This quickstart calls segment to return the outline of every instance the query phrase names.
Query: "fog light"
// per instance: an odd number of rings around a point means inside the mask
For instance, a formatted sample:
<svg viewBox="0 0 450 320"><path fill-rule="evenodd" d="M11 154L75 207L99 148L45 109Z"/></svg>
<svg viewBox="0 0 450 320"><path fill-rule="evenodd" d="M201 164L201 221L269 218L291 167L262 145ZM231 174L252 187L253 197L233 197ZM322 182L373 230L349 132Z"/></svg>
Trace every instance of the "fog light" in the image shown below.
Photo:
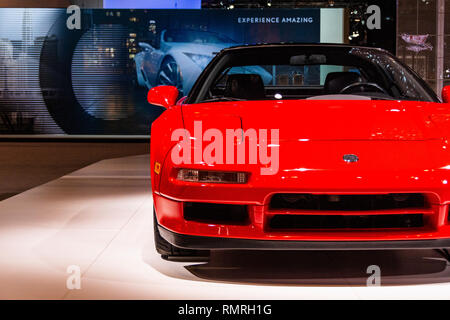
<svg viewBox="0 0 450 320"><path fill-rule="evenodd" d="M177 179L181 181L194 182L217 183L242 184L247 183L248 178L247 173L241 172L230 172L210 171L187 169L180 169L177 175Z"/></svg>

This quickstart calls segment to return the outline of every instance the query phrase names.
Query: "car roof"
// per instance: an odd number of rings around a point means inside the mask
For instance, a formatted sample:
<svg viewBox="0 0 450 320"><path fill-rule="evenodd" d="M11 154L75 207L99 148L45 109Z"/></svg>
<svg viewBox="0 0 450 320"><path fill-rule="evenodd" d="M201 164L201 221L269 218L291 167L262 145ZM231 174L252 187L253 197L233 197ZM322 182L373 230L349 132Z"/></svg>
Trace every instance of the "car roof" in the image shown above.
<svg viewBox="0 0 450 320"><path fill-rule="evenodd" d="M315 48L341 48L345 49L346 48L350 49L355 48L375 50L384 52L389 53L387 50L380 48L364 46L353 45L347 44L325 43L307 43L285 42L279 43L260 43L256 44L240 45L227 48L221 50L225 52L231 51L235 51L247 49L270 48L294 47Z"/></svg>

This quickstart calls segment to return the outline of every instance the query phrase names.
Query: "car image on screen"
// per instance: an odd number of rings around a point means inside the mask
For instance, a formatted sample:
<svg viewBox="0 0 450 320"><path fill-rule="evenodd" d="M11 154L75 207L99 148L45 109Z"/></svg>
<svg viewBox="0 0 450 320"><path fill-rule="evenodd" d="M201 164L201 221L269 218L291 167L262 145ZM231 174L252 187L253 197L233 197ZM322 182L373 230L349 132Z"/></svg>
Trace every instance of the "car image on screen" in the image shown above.
<svg viewBox="0 0 450 320"><path fill-rule="evenodd" d="M141 50L134 58L136 67L137 84L148 88L149 89L159 85L171 85L177 87L181 95L187 95L199 75L216 54L225 48L238 45L237 43L228 37L212 32L175 29L167 29L162 31L157 40L152 44L144 42L138 42ZM264 81L270 81L270 75L261 68L245 68L238 71L241 73L256 73L260 74Z"/></svg>

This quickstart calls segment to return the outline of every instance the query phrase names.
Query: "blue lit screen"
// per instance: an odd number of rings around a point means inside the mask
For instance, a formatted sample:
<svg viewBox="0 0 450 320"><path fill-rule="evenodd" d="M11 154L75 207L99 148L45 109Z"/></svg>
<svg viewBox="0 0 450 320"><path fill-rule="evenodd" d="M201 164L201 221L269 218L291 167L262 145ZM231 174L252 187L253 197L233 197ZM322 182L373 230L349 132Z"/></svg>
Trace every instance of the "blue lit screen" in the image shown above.
<svg viewBox="0 0 450 320"><path fill-rule="evenodd" d="M121 0L104 0L104 8L111 9L123 9L127 8L132 9L201 9L201 0L129 0L125 1Z"/></svg>

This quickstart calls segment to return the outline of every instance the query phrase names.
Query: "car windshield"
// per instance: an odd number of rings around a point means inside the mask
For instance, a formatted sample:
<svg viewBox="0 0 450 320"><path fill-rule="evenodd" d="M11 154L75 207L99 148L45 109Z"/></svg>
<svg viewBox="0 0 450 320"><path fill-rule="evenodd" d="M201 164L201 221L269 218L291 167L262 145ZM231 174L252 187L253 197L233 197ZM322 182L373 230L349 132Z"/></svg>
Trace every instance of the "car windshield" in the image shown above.
<svg viewBox="0 0 450 320"><path fill-rule="evenodd" d="M183 30L167 30L164 35L164 42L176 42L201 43L199 44L206 43L213 43L211 44L220 43L235 43L234 41L224 36L215 33L203 31Z"/></svg>
<svg viewBox="0 0 450 320"><path fill-rule="evenodd" d="M244 49L229 50L213 61L200 77L189 98L191 103L218 101L225 100L270 100L303 99L330 100L406 100L437 102L436 94L422 80L390 54L381 50L366 48L354 48L335 46L277 46L273 47L256 47Z"/></svg>

